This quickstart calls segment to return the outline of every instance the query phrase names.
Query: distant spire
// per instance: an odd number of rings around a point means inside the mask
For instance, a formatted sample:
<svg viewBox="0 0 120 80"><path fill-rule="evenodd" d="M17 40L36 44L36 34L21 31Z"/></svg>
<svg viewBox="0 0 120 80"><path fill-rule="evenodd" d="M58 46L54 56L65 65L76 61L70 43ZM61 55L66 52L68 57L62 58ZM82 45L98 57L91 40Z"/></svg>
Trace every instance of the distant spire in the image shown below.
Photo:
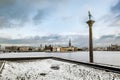
<svg viewBox="0 0 120 80"><path fill-rule="evenodd" d="M40 48L42 48L42 44L40 44Z"/></svg>
<svg viewBox="0 0 120 80"><path fill-rule="evenodd" d="M71 47L71 39L69 39L69 47Z"/></svg>

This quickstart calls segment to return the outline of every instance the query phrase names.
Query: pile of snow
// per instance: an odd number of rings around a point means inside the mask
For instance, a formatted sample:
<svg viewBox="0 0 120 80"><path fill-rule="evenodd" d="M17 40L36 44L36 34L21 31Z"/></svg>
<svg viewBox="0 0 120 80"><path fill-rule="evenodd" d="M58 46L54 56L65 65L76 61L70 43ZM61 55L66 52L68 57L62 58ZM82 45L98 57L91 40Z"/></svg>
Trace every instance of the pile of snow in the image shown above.
<svg viewBox="0 0 120 80"><path fill-rule="evenodd" d="M0 77L0 80L120 80L120 74L109 72L108 72L101 70L96 69L81 65L59 61L58 61L51 59L45 59L41 60L33 60L17 61L7 61L5 65L2 73ZM54 64L55 65L59 66L59 69L55 70L51 68Z"/></svg>

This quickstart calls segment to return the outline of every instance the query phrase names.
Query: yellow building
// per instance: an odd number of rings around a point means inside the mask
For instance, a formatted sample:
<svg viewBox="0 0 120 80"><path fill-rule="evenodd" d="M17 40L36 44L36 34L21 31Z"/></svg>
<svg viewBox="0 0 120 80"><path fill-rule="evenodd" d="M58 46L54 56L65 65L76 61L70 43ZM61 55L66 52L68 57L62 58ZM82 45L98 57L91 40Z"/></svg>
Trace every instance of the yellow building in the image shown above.
<svg viewBox="0 0 120 80"><path fill-rule="evenodd" d="M76 47L70 46L72 47L62 47L60 48L60 52L65 52L74 51L78 51L78 48Z"/></svg>
<svg viewBox="0 0 120 80"><path fill-rule="evenodd" d="M67 47L61 47L60 50L60 52L68 52L70 49Z"/></svg>
<svg viewBox="0 0 120 80"><path fill-rule="evenodd" d="M6 46L5 49L7 51L17 51L18 49L18 47L16 46Z"/></svg>
<svg viewBox="0 0 120 80"><path fill-rule="evenodd" d="M20 52L25 52L29 51L30 47L26 46L23 46L19 47L19 49Z"/></svg>
<svg viewBox="0 0 120 80"><path fill-rule="evenodd" d="M70 39L67 47L61 47L59 46L53 47L52 51L55 52L65 52L74 51L78 51L78 48L73 46L72 47L71 41Z"/></svg>

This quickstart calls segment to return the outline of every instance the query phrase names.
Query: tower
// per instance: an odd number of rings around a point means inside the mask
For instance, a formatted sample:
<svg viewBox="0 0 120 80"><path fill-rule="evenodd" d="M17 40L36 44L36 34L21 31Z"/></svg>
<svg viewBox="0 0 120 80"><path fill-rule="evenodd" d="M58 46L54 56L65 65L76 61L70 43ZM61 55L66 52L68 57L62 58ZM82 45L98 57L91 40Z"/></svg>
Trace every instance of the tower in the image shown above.
<svg viewBox="0 0 120 80"><path fill-rule="evenodd" d="M94 22L95 24L95 21L91 19L92 15L91 16L90 10L88 13L89 19L86 23L88 24L89 28L89 59L92 64L94 62L93 57L93 47L92 34L92 27Z"/></svg>
<svg viewBox="0 0 120 80"><path fill-rule="evenodd" d="M71 47L71 39L69 39L69 47Z"/></svg>

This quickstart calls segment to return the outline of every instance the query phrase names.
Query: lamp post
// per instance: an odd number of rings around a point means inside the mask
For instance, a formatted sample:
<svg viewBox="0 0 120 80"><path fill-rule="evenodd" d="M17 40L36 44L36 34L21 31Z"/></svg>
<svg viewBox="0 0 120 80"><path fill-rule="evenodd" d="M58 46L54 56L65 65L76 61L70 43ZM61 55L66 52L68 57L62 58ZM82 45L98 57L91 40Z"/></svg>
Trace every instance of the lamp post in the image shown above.
<svg viewBox="0 0 120 80"><path fill-rule="evenodd" d="M88 24L89 28L89 60L92 64L94 62L93 57L93 47L92 34L92 27L94 22L95 24L95 21L91 19L92 15L90 14L90 10L88 13L89 19L86 23Z"/></svg>

